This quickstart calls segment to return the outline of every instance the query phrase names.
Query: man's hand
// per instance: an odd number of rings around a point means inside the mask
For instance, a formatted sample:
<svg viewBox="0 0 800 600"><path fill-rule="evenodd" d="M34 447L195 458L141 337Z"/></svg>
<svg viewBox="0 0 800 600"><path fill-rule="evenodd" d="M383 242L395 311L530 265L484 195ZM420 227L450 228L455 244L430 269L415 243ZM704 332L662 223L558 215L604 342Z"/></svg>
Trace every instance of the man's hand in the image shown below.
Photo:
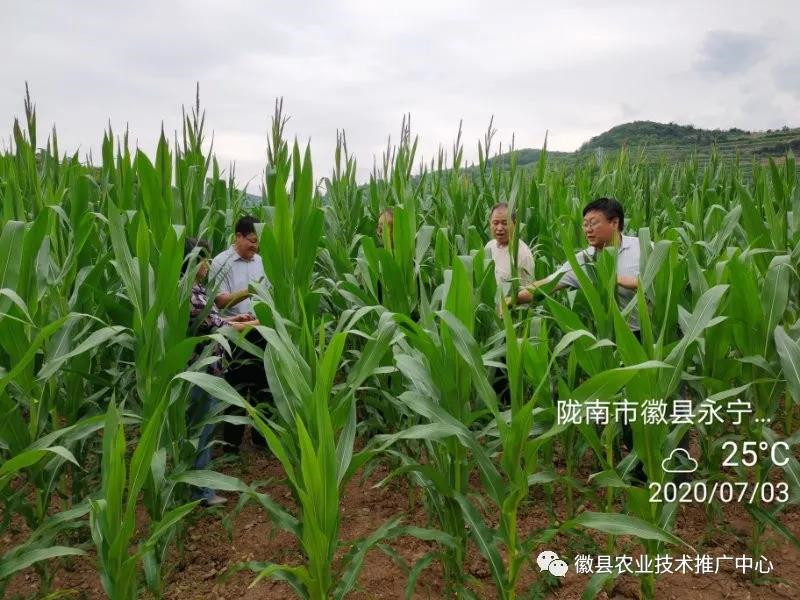
<svg viewBox="0 0 800 600"><path fill-rule="evenodd" d="M636 290L638 287L638 277L633 276L617 275L617 284L622 287L632 290Z"/></svg>
<svg viewBox="0 0 800 600"><path fill-rule="evenodd" d="M257 320L248 320L250 321L229 322L230 326L234 328L237 332L241 332L251 327L259 325L261 323Z"/></svg>
<svg viewBox="0 0 800 600"><path fill-rule="evenodd" d="M519 298L515 301L513 296L506 296L501 299L497 306L497 315L502 318L503 314L503 310L504 306L508 311L516 307L520 304Z"/></svg>
<svg viewBox="0 0 800 600"><path fill-rule="evenodd" d="M532 301L533 295L531 291L527 287L519 290L517 297L517 303L528 303Z"/></svg>
<svg viewBox="0 0 800 600"><path fill-rule="evenodd" d="M255 316L250 313L241 313L243 314L238 314L227 319L225 319L229 322L245 322L255 320Z"/></svg>

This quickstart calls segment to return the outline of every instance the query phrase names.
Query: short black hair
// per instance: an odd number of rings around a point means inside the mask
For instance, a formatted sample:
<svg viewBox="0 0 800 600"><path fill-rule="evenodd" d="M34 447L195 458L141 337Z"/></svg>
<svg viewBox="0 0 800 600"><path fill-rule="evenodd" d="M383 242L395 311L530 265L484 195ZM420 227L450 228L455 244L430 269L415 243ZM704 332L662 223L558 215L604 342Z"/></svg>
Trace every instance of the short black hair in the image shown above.
<svg viewBox="0 0 800 600"><path fill-rule="evenodd" d="M256 233L255 224L259 222L257 220L254 216L246 215L238 219L235 226L235 233L245 236Z"/></svg>
<svg viewBox="0 0 800 600"><path fill-rule="evenodd" d="M198 250L198 257L201 259L208 258L211 253L210 243L206 240L192 237L188 237L185 241L184 246L184 260L181 266L181 274L184 275L188 263L187 259L196 247Z"/></svg>
<svg viewBox="0 0 800 600"><path fill-rule="evenodd" d="M600 197L590 202L584 206L582 215L585 217L587 213L594 211L600 212L610 221L614 218L618 218L619 230L622 233L624 226L624 210L621 204L615 199L607 197Z"/></svg>
<svg viewBox="0 0 800 600"><path fill-rule="evenodd" d="M490 221L493 214L497 209L504 208L508 211L508 203L504 202L498 202L492 206L489 215ZM517 214L516 208L511 214L511 218L512 222L516 222Z"/></svg>

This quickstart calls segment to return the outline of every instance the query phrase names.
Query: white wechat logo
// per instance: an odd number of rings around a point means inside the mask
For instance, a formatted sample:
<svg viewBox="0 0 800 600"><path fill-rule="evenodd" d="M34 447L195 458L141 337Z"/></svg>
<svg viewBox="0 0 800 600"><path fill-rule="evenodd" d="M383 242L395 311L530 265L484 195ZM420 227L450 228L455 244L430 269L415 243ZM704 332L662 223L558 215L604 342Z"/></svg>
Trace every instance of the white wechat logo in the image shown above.
<svg viewBox="0 0 800 600"><path fill-rule="evenodd" d="M566 562L560 559L556 553L552 551L547 550L540 553L537 558L537 564L542 572L546 570L556 577L564 577L568 570L568 566Z"/></svg>

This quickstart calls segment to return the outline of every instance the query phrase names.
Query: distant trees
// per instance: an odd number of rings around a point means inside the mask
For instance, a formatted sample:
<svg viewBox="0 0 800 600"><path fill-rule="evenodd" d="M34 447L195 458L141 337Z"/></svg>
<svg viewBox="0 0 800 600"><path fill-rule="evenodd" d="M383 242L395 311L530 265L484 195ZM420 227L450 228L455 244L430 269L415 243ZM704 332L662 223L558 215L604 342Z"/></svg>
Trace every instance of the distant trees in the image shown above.
<svg viewBox="0 0 800 600"><path fill-rule="evenodd" d="M765 156L781 154L791 149L798 154L797 146L800 142L800 130L784 126L780 129L754 132L737 127L726 129L704 129L691 124L681 125L675 122L663 123L651 121L635 121L616 126L584 143L573 153L549 152L550 159L569 162L592 155L598 157L626 146L630 148L646 148L653 151L654 155L666 155L676 159L697 152L706 153L712 145L725 148L727 153L741 152L743 156ZM517 164L521 166L535 164L539 157L540 149L518 149L517 154ZM491 160L506 168L510 162L510 155L506 153ZM770 135L779 136L776 140L770 139ZM793 131L796 135L786 136Z"/></svg>

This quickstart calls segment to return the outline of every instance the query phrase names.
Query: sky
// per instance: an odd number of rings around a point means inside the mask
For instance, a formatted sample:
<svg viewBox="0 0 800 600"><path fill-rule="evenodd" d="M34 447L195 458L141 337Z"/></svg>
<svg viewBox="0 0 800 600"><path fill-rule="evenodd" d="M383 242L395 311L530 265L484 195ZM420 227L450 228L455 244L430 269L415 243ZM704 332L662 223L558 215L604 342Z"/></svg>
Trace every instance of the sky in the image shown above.
<svg viewBox="0 0 800 600"><path fill-rule="evenodd" d="M710 128L759 130L800 125L800 29L796 1L615 2L611 1L518 2L384 1L297 2L193 1L80 2L0 0L4 26L0 41L3 83L0 93L0 147L8 147L13 117L22 115L26 81L37 108L40 138L56 124L60 149L98 156L103 133L109 124L117 134L128 126L131 140L150 153L163 126L169 139L180 125L181 108L193 105L197 83L217 158L224 170L235 164L237 180L254 192L260 188L266 157L267 134L276 98L283 97L289 137L311 144L315 178L331 175L337 130L345 130L349 151L358 158L359 178L365 180L390 139L397 140L404 114L410 114L412 134L419 136L418 158L430 162L440 146L450 149L462 120L466 162L477 160L477 144L494 116L495 149L514 140L517 148L540 147L547 132L549 149L568 151L617 124L637 120L672 122Z"/></svg>

